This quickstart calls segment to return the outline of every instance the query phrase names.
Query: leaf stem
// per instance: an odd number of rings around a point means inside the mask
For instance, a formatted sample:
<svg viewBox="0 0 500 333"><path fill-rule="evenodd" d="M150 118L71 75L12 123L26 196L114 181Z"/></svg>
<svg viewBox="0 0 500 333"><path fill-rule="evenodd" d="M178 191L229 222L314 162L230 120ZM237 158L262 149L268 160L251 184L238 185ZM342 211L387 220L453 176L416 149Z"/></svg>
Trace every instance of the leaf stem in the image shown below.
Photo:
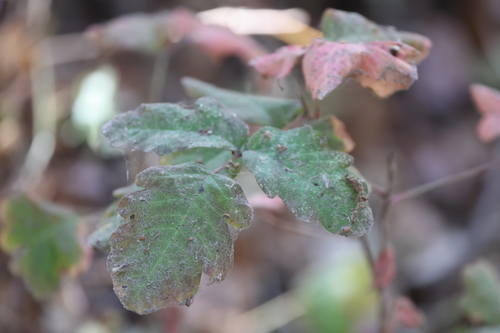
<svg viewBox="0 0 500 333"><path fill-rule="evenodd" d="M500 167L500 160L494 160L475 167L450 176L416 187L400 193L390 196L390 200L391 204L395 204L405 200L419 196L426 193L440 188L449 185L462 181L475 176L481 173L490 168Z"/></svg>
<svg viewBox="0 0 500 333"><path fill-rule="evenodd" d="M230 165L240 157L242 156L242 152L240 151L236 151L235 153L234 151L233 157L227 162L218 168L213 171L212 174L216 174L218 173L229 166Z"/></svg>

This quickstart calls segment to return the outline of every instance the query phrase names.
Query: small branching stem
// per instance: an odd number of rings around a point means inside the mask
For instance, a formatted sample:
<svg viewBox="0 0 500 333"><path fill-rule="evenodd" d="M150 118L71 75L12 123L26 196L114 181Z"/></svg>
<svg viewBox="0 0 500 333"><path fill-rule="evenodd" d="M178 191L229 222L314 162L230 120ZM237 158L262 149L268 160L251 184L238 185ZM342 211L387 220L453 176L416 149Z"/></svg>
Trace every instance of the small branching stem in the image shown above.
<svg viewBox="0 0 500 333"><path fill-rule="evenodd" d="M390 196L390 200L391 204L395 204L405 200L419 196L431 191L439 189L445 186L453 184L473 177L491 168L500 167L500 160L493 160L465 171L431 182L408 190L394 195Z"/></svg>
<svg viewBox="0 0 500 333"><path fill-rule="evenodd" d="M242 152L241 151L237 151L233 153L233 157L227 162L218 168L213 171L212 174L216 174L218 173L232 164L239 158L242 156Z"/></svg>

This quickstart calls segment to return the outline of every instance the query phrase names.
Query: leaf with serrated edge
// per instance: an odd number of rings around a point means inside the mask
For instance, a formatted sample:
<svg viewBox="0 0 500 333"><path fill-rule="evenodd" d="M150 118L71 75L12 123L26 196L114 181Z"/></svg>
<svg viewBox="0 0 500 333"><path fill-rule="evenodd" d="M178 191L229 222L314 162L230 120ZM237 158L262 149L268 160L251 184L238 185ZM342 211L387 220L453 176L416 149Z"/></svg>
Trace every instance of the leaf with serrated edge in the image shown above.
<svg viewBox="0 0 500 333"><path fill-rule="evenodd" d="M330 8L324 11L320 24L320 28L324 34L325 39L331 41L339 41L354 43L367 43L377 41L393 41L407 44L420 51L416 57L414 62L418 63L427 57L432 46L431 41L426 37L420 34L396 30L393 26L381 26L369 20L357 13L338 10Z"/></svg>
<svg viewBox="0 0 500 333"><path fill-rule="evenodd" d="M202 273L208 277L208 284L222 281L233 266L233 244L239 230L248 227L252 217L252 211L240 187L234 180L222 175L212 174L197 163L188 163L180 165L152 167L140 173L135 182L146 189L125 196L119 204L118 213L129 222L119 226L110 238L111 252L108 258L108 269L112 276L115 291L125 307L140 314L146 314L168 306L190 305L199 287Z"/></svg>
<svg viewBox="0 0 500 333"><path fill-rule="evenodd" d="M79 219L77 215L66 209L46 202L36 202L24 195L9 198L4 201L1 208L2 231L0 242L2 249L13 256L10 264L13 271L22 277L27 286L37 299L42 299L57 291L59 287L62 274L79 265L83 252L77 236L77 226Z"/></svg>
<svg viewBox="0 0 500 333"><path fill-rule="evenodd" d="M246 141L248 134L248 126L240 119L233 114L226 111L220 103L210 98L199 98L191 109L177 104L166 103L150 104L142 104L137 110L124 113L117 116L104 125L103 132L113 147L129 150L137 150L147 152L153 152L159 155L200 147L215 148L237 151Z"/></svg>
<svg viewBox="0 0 500 333"><path fill-rule="evenodd" d="M348 236L360 236L370 229L373 223L372 213L367 201L367 189L363 180L346 169L354 162L351 156L342 152L325 150L326 140L322 134L308 126L291 130L283 131L270 127L264 127L252 135L244 148L243 157L246 166L254 175L259 185L269 197L279 196L299 220L309 223L318 221L330 232Z"/></svg>
<svg viewBox="0 0 500 333"><path fill-rule="evenodd" d="M181 82L188 95L192 98L198 98L204 96L209 96L221 102L240 118L249 123L260 125L266 125L281 128L285 126L296 117L299 113L303 111L301 103L297 100L260 96L223 89L199 80L188 77L183 77Z"/></svg>

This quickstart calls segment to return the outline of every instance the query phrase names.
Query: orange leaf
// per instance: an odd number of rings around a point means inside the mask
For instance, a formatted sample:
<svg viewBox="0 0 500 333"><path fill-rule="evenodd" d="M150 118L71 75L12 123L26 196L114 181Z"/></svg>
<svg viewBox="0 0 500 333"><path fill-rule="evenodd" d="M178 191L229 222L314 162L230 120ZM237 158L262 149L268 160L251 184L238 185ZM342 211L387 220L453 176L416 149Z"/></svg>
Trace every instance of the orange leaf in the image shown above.
<svg viewBox="0 0 500 333"><path fill-rule="evenodd" d="M478 110L482 115L482 116L477 126L477 133L480 140L484 143L488 143L500 136L500 91L488 87L480 84L472 84L470 87L470 93L475 104Z"/></svg>

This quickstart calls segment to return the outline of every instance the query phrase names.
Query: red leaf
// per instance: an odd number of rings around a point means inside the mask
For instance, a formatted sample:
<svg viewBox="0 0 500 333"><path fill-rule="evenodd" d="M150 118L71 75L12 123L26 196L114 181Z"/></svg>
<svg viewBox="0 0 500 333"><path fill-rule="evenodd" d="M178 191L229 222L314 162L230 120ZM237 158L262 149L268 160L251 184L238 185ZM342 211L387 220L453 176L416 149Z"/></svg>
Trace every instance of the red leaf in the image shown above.
<svg viewBox="0 0 500 333"><path fill-rule="evenodd" d="M375 264L374 270L374 274L375 274L373 283L375 288L384 288L390 284L393 281L396 271L395 255L394 250L392 246L388 245L378 258Z"/></svg>
<svg viewBox="0 0 500 333"><path fill-rule="evenodd" d="M307 51L303 60L303 70L308 88L315 99L321 100L338 86L347 78L352 78L356 80L364 87L370 88L380 97L384 98L398 91L408 89L417 78L416 67L410 63L418 59L419 52L410 46L390 41L373 42L368 44L331 42L320 39L315 39Z"/></svg>
<svg viewBox="0 0 500 333"><path fill-rule="evenodd" d="M250 63L261 75L268 77L282 78L290 74L291 71L296 64L299 58L305 53L305 49L303 47L296 45L289 45L277 49L274 53L262 56L252 60Z"/></svg>
<svg viewBox="0 0 500 333"><path fill-rule="evenodd" d="M500 91L488 87L480 84L472 84L470 87L470 92L473 100L478 110L482 115L482 116L477 126L477 133L480 140L484 143L488 143L500 136Z"/></svg>
<svg viewBox="0 0 500 333"><path fill-rule="evenodd" d="M421 314L415 306L413 302L409 299L405 297L399 297L396 302L396 317L398 322L403 326L407 328L417 328L423 326L423 318Z"/></svg>

